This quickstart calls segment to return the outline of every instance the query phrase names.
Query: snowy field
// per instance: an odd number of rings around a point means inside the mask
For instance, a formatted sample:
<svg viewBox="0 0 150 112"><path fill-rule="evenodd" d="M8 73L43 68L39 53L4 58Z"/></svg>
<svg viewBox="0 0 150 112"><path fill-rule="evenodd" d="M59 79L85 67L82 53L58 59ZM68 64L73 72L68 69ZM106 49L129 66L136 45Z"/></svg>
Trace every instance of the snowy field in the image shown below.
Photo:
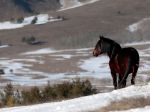
<svg viewBox="0 0 150 112"><path fill-rule="evenodd" d="M6 81L4 84L4 85L10 81L11 82L14 84L21 85L38 85L45 84L49 81L56 80L61 80L70 79L78 77L87 77L104 78L109 77L108 72L109 74L109 69L107 64L108 62L108 58L104 56L103 56L99 58L95 58L91 57L91 50L90 48L82 49L59 50L53 50L49 48L45 48L36 51L28 52L20 54L19 55L20 58L11 59L5 58L1 58L0 64L1 68L5 68L4 69L5 74L0 76L2 79L9 80L8 82ZM70 71L68 71L60 73L59 72L53 73L42 71L36 71L33 69L31 68L35 65L44 66L50 66L52 65L47 65L45 61L45 58L49 58L49 63L53 62L52 61L64 63L68 61L76 66L83 70L77 71L73 71L73 69ZM71 61L73 58L79 58L77 62L75 62L75 63ZM37 76L42 78L38 78L36 79L33 77L37 77ZM59 68L59 64L57 67ZM84 59L87 58L89 59ZM83 71L84 69L84 73Z"/></svg>
<svg viewBox="0 0 150 112"><path fill-rule="evenodd" d="M92 48L74 49L59 50L55 50L50 48L44 48L39 50L31 51L19 54L14 57L1 57L0 60L0 67L4 69L5 74L0 76L1 84L1 85L5 85L10 82L11 82L15 85L31 86L36 85L36 86L40 85L47 84L48 81L52 82L56 82L68 80L78 77L81 78L91 78L100 80L105 78L106 79L111 79L110 70L108 65L109 59L107 56L103 55L96 58L92 56ZM138 73L137 79L139 84L147 83L150 77L149 75L150 69L150 62L148 61L150 57L150 42L146 41L148 42L142 42L123 45L124 46L132 46L140 48L142 48L142 45L146 47L142 49L138 49L140 55L141 61ZM5 46L4 48L1 49L5 49Z"/></svg>

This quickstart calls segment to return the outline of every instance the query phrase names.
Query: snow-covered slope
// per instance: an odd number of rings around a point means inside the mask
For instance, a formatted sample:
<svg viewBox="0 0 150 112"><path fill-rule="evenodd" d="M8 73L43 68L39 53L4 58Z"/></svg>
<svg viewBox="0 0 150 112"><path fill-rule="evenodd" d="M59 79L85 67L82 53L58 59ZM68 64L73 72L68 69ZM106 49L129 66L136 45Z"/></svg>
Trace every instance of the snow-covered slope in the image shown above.
<svg viewBox="0 0 150 112"><path fill-rule="evenodd" d="M60 0L61 6L62 4L62 9L65 8L66 8L77 6L82 4L77 0Z"/></svg>
<svg viewBox="0 0 150 112"><path fill-rule="evenodd" d="M124 98L132 98L143 97L145 98L150 97L150 84L143 86L131 86L123 89L117 90L111 91L113 92L106 93L102 93L94 95L78 98L75 99L58 102L50 103L41 104L29 106L25 106L9 108L0 109L0 112L85 112L90 111L99 110L103 107L108 105L113 101L118 101ZM144 112L149 112L150 110L150 108L145 108L147 111ZM132 112L131 110L130 112Z"/></svg>
<svg viewBox="0 0 150 112"><path fill-rule="evenodd" d="M143 18L143 19L137 22L132 24L133 25L129 25L127 29L131 32L135 32L139 30L143 29L149 26L150 24L150 18Z"/></svg>
<svg viewBox="0 0 150 112"><path fill-rule="evenodd" d="M44 24L49 22L60 21L63 19L61 18L55 18L51 16L50 16L47 14L40 14L36 16L35 16L25 17L22 23L18 23L14 21L8 21L0 22L0 30L12 29L21 28L27 25L30 25L32 21L35 17L37 17L37 22L35 23L36 25L40 24ZM83 3L78 1L79 0L62 0L60 1L62 5L62 6L60 10L58 11L61 11L74 8L88 4L93 3L97 1L100 1L98 0L89 0Z"/></svg>
<svg viewBox="0 0 150 112"><path fill-rule="evenodd" d="M62 6L60 10L59 11L67 10L70 9L82 6L93 3L98 1L100 0L88 0L84 2L80 2L79 0L60 0L60 2Z"/></svg>
<svg viewBox="0 0 150 112"><path fill-rule="evenodd" d="M37 20L35 24L37 25L42 24L43 24L50 22L59 21L63 20L60 18L56 18L52 17L47 14L40 14L36 16L35 16L25 17L22 23L19 23L10 21L0 22L0 30L12 29L21 28L27 25L33 24L32 23L33 19L36 17L37 17Z"/></svg>

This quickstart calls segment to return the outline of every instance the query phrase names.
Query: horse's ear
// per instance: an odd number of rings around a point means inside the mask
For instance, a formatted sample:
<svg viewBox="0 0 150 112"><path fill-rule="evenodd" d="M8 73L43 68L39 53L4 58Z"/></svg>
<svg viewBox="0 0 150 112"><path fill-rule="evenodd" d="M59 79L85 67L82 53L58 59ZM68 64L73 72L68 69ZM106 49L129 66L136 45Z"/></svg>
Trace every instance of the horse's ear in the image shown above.
<svg viewBox="0 0 150 112"><path fill-rule="evenodd" d="M101 36L100 34L99 39L102 40L103 38L102 34Z"/></svg>

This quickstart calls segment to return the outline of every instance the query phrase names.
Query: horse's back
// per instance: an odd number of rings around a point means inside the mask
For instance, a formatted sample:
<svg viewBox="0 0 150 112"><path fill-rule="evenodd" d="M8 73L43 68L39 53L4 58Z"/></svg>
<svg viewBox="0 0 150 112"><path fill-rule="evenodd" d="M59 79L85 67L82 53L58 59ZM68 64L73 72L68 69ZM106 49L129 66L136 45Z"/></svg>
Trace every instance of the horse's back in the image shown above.
<svg viewBox="0 0 150 112"><path fill-rule="evenodd" d="M122 48L121 52L120 53L121 55L126 56L129 58L130 58L131 62L137 64L139 64L139 54L137 50L135 48L131 47L125 47L127 48Z"/></svg>

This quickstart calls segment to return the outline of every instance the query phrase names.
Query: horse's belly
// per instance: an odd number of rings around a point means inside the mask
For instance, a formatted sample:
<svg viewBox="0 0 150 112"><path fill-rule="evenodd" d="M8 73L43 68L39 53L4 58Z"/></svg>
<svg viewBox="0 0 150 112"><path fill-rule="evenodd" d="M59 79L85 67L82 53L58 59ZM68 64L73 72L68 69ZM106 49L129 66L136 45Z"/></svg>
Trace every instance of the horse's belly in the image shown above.
<svg viewBox="0 0 150 112"><path fill-rule="evenodd" d="M119 73L121 73L120 67L115 63L110 63L109 65L112 72L117 73L121 74Z"/></svg>
<svg viewBox="0 0 150 112"><path fill-rule="evenodd" d="M123 65L115 68L115 72L121 75L124 75L128 67L127 65ZM128 74L132 73L133 72L133 68L132 70L133 67L131 67L128 72Z"/></svg>
<svg viewBox="0 0 150 112"><path fill-rule="evenodd" d="M125 65L119 66L118 64L114 63L110 63L109 65L112 72L117 73L121 75L122 75L126 72L127 66ZM132 71L131 69L130 72Z"/></svg>

